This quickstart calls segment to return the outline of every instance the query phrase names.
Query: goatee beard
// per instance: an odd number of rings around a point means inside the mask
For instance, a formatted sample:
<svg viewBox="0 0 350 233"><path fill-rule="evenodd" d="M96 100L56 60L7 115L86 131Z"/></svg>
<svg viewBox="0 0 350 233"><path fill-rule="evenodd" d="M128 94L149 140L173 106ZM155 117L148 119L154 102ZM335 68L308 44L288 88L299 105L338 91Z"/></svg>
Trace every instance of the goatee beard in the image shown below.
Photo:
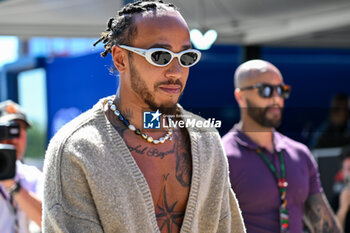
<svg viewBox="0 0 350 233"><path fill-rule="evenodd" d="M250 117L259 124L264 127L271 128L277 128L281 125L282 113L280 118L275 120L276 119L268 119L266 115L267 115L267 111L273 106L268 106L264 108L262 108L254 106L254 104L247 99L247 112ZM282 107L281 110L282 112Z"/></svg>
<svg viewBox="0 0 350 233"><path fill-rule="evenodd" d="M145 81L141 79L139 72L136 69L132 63L132 59L129 59L130 74L131 80L131 86L135 93L140 96L149 107L151 111L155 111L159 110L162 114L171 115L173 115L177 113L177 100L176 103L166 104L159 104L161 105L156 104L155 98L147 87ZM182 91L182 89L183 85L180 80L172 80L170 79L164 82L157 83L154 85L154 89L158 88L158 86L163 85L165 85L176 84L180 86Z"/></svg>

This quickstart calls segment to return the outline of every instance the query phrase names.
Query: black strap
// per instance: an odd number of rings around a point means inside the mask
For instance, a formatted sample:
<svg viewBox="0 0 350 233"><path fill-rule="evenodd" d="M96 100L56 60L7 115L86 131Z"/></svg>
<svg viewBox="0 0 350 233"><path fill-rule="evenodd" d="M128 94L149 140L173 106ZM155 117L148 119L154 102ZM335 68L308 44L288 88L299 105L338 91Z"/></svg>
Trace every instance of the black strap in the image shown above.
<svg viewBox="0 0 350 233"><path fill-rule="evenodd" d="M7 200L7 198L2 188L0 186L0 192L4 199Z"/></svg>
<svg viewBox="0 0 350 233"><path fill-rule="evenodd" d="M14 215L15 231L15 233L19 232L19 225L17 211L17 204L15 202L12 195L11 197L10 195L10 199L9 200L1 187L0 188L0 192L3 197L8 203L11 208Z"/></svg>

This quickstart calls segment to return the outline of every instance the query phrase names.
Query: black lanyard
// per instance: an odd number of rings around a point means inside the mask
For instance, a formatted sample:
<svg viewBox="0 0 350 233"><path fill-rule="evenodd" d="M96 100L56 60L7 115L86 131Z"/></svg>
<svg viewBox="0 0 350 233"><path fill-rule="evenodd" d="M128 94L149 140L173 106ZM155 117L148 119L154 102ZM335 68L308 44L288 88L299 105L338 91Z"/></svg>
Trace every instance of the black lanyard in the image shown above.
<svg viewBox="0 0 350 233"><path fill-rule="evenodd" d="M281 170L281 174L278 174L277 170L274 165L270 162L266 155L259 148L255 150L257 153L263 160L275 177L277 182L277 185L279 189L280 195L281 204L280 205L280 217L281 233L284 233L289 232L289 217L287 207L286 192L286 188L288 184L286 180L285 167L284 159L283 154L282 152L279 152L280 166Z"/></svg>
<svg viewBox="0 0 350 233"><path fill-rule="evenodd" d="M1 195L8 203L14 215L15 231L15 233L19 232L19 225L17 211L17 205L14 201L12 196L11 195L9 199L8 199L1 187L0 186L0 191Z"/></svg>

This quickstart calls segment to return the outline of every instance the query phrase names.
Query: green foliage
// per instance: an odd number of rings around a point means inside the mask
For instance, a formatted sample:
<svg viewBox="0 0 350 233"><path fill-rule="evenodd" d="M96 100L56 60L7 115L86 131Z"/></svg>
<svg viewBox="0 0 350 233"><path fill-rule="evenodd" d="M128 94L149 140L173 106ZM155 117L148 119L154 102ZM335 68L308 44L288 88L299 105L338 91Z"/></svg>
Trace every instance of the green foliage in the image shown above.
<svg viewBox="0 0 350 233"><path fill-rule="evenodd" d="M32 127L29 128L27 132L27 148L25 153L25 157L32 158L43 158L46 150L47 145L46 140L46 128L42 126L36 122L32 122Z"/></svg>

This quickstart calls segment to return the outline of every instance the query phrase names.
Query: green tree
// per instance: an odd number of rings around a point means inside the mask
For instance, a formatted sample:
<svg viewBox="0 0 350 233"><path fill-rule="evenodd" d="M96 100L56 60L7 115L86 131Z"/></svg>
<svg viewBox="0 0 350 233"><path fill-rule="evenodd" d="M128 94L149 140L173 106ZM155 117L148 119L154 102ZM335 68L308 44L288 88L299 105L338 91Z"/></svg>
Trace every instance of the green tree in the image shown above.
<svg viewBox="0 0 350 233"><path fill-rule="evenodd" d="M32 122L32 127L29 128L27 132L27 147L26 151L25 156L29 158L43 158L46 150L47 145L46 140L46 128L42 126L38 123L36 122Z"/></svg>

